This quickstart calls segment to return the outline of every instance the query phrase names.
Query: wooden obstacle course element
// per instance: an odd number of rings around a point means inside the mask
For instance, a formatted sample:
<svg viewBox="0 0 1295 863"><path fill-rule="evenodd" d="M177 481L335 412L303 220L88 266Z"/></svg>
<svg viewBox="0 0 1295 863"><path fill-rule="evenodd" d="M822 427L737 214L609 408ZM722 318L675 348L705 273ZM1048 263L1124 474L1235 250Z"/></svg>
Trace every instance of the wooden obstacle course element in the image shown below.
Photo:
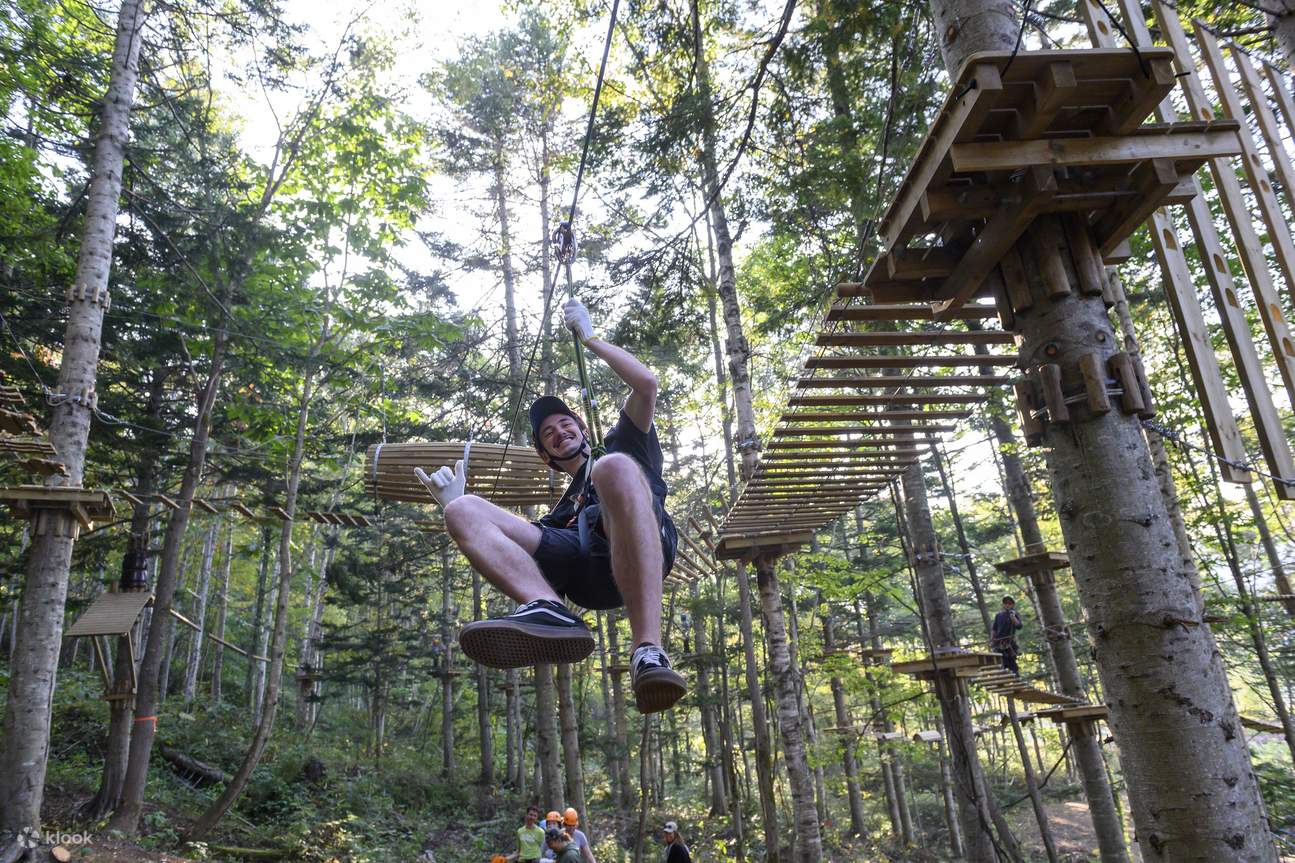
<svg viewBox="0 0 1295 863"><path fill-rule="evenodd" d="M555 479L537 453L530 446L481 443L473 442L467 467L467 493L482 496L501 506L551 506L559 499L567 483L566 477ZM413 473L416 466L430 474L442 466L452 466L463 457L463 443L414 443L375 444L367 449L364 472L366 492L385 500L419 503L432 503L431 495Z"/></svg>
<svg viewBox="0 0 1295 863"><path fill-rule="evenodd" d="M994 564L995 569L1010 575L1024 575L1041 570L1052 570L1070 567L1068 556L1065 552L1043 551L1024 555L1020 557L1000 562Z"/></svg>
<svg viewBox="0 0 1295 863"><path fill-rule="evenodd" d="M346 527L370 527L372 523L369 518L361 514L330 511L307 511L305 516L318 523Z"/></svg>
<svg viewBox="0 0 1295 863"><path fill-rule="evenodd" d="M270 662L270 657L252 654L247 650L217 636L208 629L201 628L172 606L169 610L172 617L184 625L217 643L251 660L262 662Z"/></svg>
<svg viewBox="0 0 1295 863"><path fill-rule="evenodd" d="M104 683L106 700L117 700L133 696L137 687L135 664L136 650L132 630L146 607L152 604L154 597L149 591L129 592L105 592L96 597L89 607L73 623L65 633L65 637L86 637L90 639ZM107 650L99 639L106 636L127 638L130 658L130 686L128 692L114 692L113 680L108 668Z"/></svg>
<svg viewBox="0 0 1295 863"><path fill-rule="evenodd" d="M1113 253L1139 223L1170 196L1183 197L1181 182L1208 158L1236 152L1235 124L1219 121L1142 126L1142 122L1175 85L1169 48L1144 48L1139 55L1122 49L976 54L965 63L880 226L886 249L861 282L877 301L899 305L933 303L937 320L957 319L961 308L992 284L991 272L1038 216L1061 212L1080 213L1096 226L1099 253ZM910 241L931 235L976 238L967 246L910 247ZM1083 168L1082 188L1063 187L1054 169ZM1011 173L1025 170L1019 183L1007 182Z"/></svg>
<svg viewBox="0 0 1295 863"><path fill-rule="evenodd" d="M996 653L990 653L966 651L931 654L919 659L891 663L891 668L897 673L916 677L920 679L931 679L938 673L955 672L959 669L971 668L976 669L995 666L1001 664L1001 656Z"/></svg>
<svg viewBox="0 0 1295 863"><path fill-rule="evenodd" d="M16 408L20 408L25 407L26 401L21 392L17 387L12 385L0 384L0 405Z"/></svg>
<svg viewBox="0 0 1295 863"><path fill-rule="evenodd" d="M43 458L31 457L18 462L29 472L45 477L56 475L66 477L70 474L64 462Z"/></svg>
<svg viewBox="0 0 1295 863"><path fill-rule="evenodd" d="M922 730L914 733L911 739L916 743L940 743L943 739L943 734L938 730Z"/></svg>
<svg viewBox="0 0 1295 863"><path fill-rule="evenodd" d="M1074 704L1036 711L1035 715L1041 718L1046 718L1058 724L1090 722L1109 719L1109 707L1104 704Z"/></svg>
<svg viewBox="0 0 1295 863"><path fill-rule="evenodd" d="M21 485L0 488L0 502L7 503L11 511L16 517L28 519L37 517L41 511L62 510L70 512L80 526L87 530L93 529L94 521L111 518L115 511L108 491L66 486Z"/></svg>
<svg viewBox="0 0 1295 863"><path fill-rule="evenodd" d="M46 440L31 436L16 436L0 433L0 452L13 455L46 458L57 456L57 452L54 446Z"/></svg>
<svg viewBox="0 0 1295 863"><path fill-rule="evenodd" d="M901 731L891 731L889 732L879 732L874 735L875 740L879 743L884 743L905 740L905 733Z"/></svg>
<svg viewBox="0 0 1295 863"><path fill-rule="evenodd" d="M1240 719L1241 723L1247 729L1264 733L1283 734L1284 730L1283 726L1279 723L1241 715Z"/></svg>
<svg viewBox="0 0 1295 863"><path fill-rule="evenodd" d="M6 408L0 408L0 431L20 435L40 436L42 432L34 417L27 413Z"/></svg>

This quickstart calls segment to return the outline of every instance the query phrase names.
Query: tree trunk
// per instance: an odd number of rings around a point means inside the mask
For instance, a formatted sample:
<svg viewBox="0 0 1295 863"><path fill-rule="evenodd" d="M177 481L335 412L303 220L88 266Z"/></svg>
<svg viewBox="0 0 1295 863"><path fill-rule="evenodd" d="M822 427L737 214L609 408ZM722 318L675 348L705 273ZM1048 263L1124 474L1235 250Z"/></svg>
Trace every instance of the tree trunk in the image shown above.
<svg viewBox="0 0 1295 863"><path fill-rule="evenodd" d="M982 586L965 532L951 481L945 468L942 456L934 439L930 439L929 446L932 460L936 466L944 495L950 507L950 512L969 579L986 634L986 640L991 634L991 619Z"/></svg>
<svg viewBox="0 0 1295 863"><path fill-rule="evenodd" d="M948 758L943 739L937 740L937 754L939 765L940 786L946 824L949 832L950 849L954 858L962 858L964 854L962 835L957 814L957 809L954 799Z"/></svg>
<svg viewBox="0 0 1295 863"><path fill-rule="evenodd" d="M507 782L514 788L519 789L523 788L523 778L525 769L524 760L521 756L521 724L519 720L520 708L520 692L519 675L516 669L509 669L505 674L506 742L506 772Z"/></svg>
<svg viewBox="0 0 1295 863"><path fill-rule="evenodd" d="M1030 798L1046 854L1050 863L1060 863L1045 808L1021 728L1015 704L1015 699L1007 697L1008 716L1021 761L1027 792Z"/></svg>
<svg viewBox="0 0 1295 863"><path fill-rule="evenodd" d="M270 576L269 569L272 554L271 545L272 534L268 523L261 527L257 587L253 609L252 628L253 638L250 650L252 655L264 655L265 647L265 639L263 623ZM261 691L257 682L263 672L260 663L248 660L245 667L244 697L247 706L255 712L259 709L257 694Z"/></svg>
<svg viewBox="0 0 1295 863"><path fill-rule="evenodd" d="M108 305L108 288L131 107L135 94L142 29L147 12L145 0L123 0L120 8L108 87L102 104L83 221L82 238L73 285L69 290L69 311L62 348L57 391L61 396L51 410L49 437L69 473L65 480L51 480L70 487L82 485L105 311ZM34 541L29 556L22 598L16 614L0 762L0 830L16 831L39 825L47 764L51 714L72 550L79 528L70 511L42 511L32 523Z"/></svg>
<svg viewBox="0 0 1295 863"><path fill-rule="evenodd" d="M1295 617L1295 595L1279 553L1271 535L1266 518L1259 500L1253 489L1253 484L1246 484L1243 486L1248 506L1253 516L1254 524L1264 550L1278 593L1286 598L1280 603L1288 616Z"/></svg>
<svg viewBox="0 0 1295 863"><path fill-rule="evenodd" d="M205 538L199 572L196 603L193 620L199 629L191 631L191 641L182 693L185 706L190 704L196 696L198 680L201 669L203 640L205 635L205 626L211 571L214 559L220 524L214 521L208 528Z"/></svg>
<svg viewBox="0 0 1295 863"><path fill-rule="evenodd" d="M552 668L550 664L539 664L534 667L537 752L540 770L539 794L542 808L561 808L561 803L565 797L560 762L557 708Z"/></svg>
<svg viewBox="0 0 1295 863"><path fill-rule="evenodd" d="M839 675L833 675L830 679L838 736L842 743L842 765L845 776L850 813L850 834L862 837L866 835L866 818L858 775L858 767L855 754L856 736L849 714L843 681ZM831 652L836 647L831 609L824 604L820 594L820 604L822 608L823 646L825 652ZM893 781L887 774L887 801L893 798Z"/></svg>
<svg viewBox="0 0 1295 863"><path fill-rule="evenodd" d="M697 700L700 708L701 726L705 756L705 771L710 793L710 815L718 816L727 812L726 783L723 766L722 745L715 716L715 708L710 679L711 648L708 643L705 623L706 617L701 610L701 596L697 580L689 583L691 606L691 619L694 647L697 657Z"/></svg>
<svg viewBox="0 0 1295 863"><path fill-rule="evenodd" d="M561 739L567 803L575 808L582 819L588 817L586 805L580 747L579 718L572 692L572 666L568 662L557 666L556 676L558 705L561 731Z"/></svg>
<svg viewBox="0 0 1295 863"><path fill-rule="evenodd" d="M638 797L630 780L629 761L628 727L626 712L626 699L623 684L623 675L613 673L611 677L614 729L614 741L616 748L616 758L615 769L619 777L617 784L621 790L620 804L623 809L629 809L637 803ZM609 611L605 614L607 638L607 645L611 663L619 663L622 657L619 645L619 638L616 612Z"/></svg>
<svg viewBox="0 0 1295 863"><path fill-rule="evenodd" d="M967 859L973 863L995 863L997 859L985 784L979 764L965 683L946 673L935 675L935 688L951 753L953 781ZM919 604L929 649L936 655L958 650L951 609L946 591L936 537L928 506L920 460L905 470L902 478L910 556L916 570Z"/></svg>
<svg viewBox="0 0 1295 863"><path fill-rule="evenodd" d="M477 698L478 750L480 762L479 782L485 789L494 784L494 744L490 712L490 690L491 682L488 668L477 663L474 671ZM472 582L473 620L484 619L484 611L482 603L482 579L474 568L471 572Z"/></svg>
<svg viewBox="0 0 1295 863"><path fill-rule="evenodd" d="M822 859L822 841L811 776L804 746L802 718L797 695L799 688L799 674L791 659L777 573L777 563L775 558L760 558L755 562L770 658L769 664L775 684L778 716L787 774L792 793L795 824L794 856L800 863L815 863Z"/></svg>
<svg viewBox="0 0 1295 863"><path fill-rule="evenodd" d="M777 821L777 810L774 795L774 778L773 755L765 704L758 671L753 632L754 623L749 581L744 563L737 563L736 578L739 590L740 628L744 651L746 685L751 707L751 726L754 738L757 782L766 847L766 856L769 863L775 863L779 856L780 838Z"/></svg>
<svg viewBox="0 0 1295 863"><path fill-rule="evenodd" d="M169 625L174 621L170 613L180 572L180 553L191 510L193 497L202 475L208 444L212 413L221 382L227 335L223 325L217 332L213 342L210 370L200 397L188 459L178 496L179 508L172 511L165 533L154 593L154 601L148 636L140 666L127 771L122 791L121 803L110 820L110 828L134 836L142 811L149 763L156 727L159 702L163 694L162 688L164 656L170 649Z"/></svg>
<svg viewBox="0 0 1295 863"><path fill-rule="evenodd" d="M1285 59L1287 76L1295 66L1295 0L1273 0L1261 7L1269 11L1267 18L1273 29L1275 39Z"/></svg>
<svg viewBox="0 0 1295 863"><path fill-rule="evenodd" d="M888 742L879 742L879 753L882 757L884 776L889 777L890 785L886 786L886 791L893 794L893 798L887 800L895 835L905 848L914 844L914 832L908 805L905 782L896 751ZM864 593L864 602L867 618L867 633L865 637L863 619L856 602L856 628L861 643L866 643L875 651L882 648L875 598L872 593ZM875 721L883 733L891 733L894 729L893 722L881 702L874 684L870 701L870 708ZM856 530L862 535L862 515L856 507L855 514ZM866 678L873 685L873 676L869 672Z"/></svg>
<svg viewBox="0 0 1295 863"><path fill-rule="evenodd" d="M1127 863L1128 855L1122 821L1117 811L1113 792L1108 783L1104 758L1095 729L1085 728L1081 735L1077 726L1067 726L1072 738L1071 747L1080 771L1084 791L1103 863ZM1088 700L1089 694L1075 657L1070 629L1064 615L1053 570L1041 570L1027 574L1033 589L1045 640L1049 647L1057 683L1062 693L1075 699ZM1026 554L1046 550L1026 475L1016 449L1017 444L1007 423L997 413L991 413L990 420L1002 459L1006 492Z"/></svg>
<svg viewBox="0 0 1295 863"><path fill-rule="evenodd" d="M449 544L445 543L441 548L442 592L441 627L442 664L441 709L442 779L450 783L454 777L455 763L453 708L454 708L453 645L451 617L452 582L453 574L451 565L452 555Z"/></svg>
<svg viewBox="0 0 1295 863"><path fill-rule="evenodd" d="M327 317L308 356L299 399L294 443L286 474L286 486L283 508L287 514L280 533L277 592L272 636L269 647L269 669L260 721L255 728L252 740L239 768L220 796L197 820L185 834L185 841L200 841L210 832L241 794L260 760L269 741L278 707L287 640L288 609L294 572L291 541L304 455L307 426L314 396L316 376L319 370L319 354L329 337Z"/></svg>
<svg viewBox="0 0 1295 863"><path fill-rule="evenodd" d="M306 593L307 614L299 653L298 666L299 671L317 676L305 678L299 689L296 720L298 728L309 729L317 718L319 705L318 700L322 684L321 674L323 661L322 640L322 618L324 613L328 571L334 559L338 532L338 528L329 528L323 539L323 550L316 577Z"/></svg>
<svg viewBox="0 0 1295 863"><path fill-rule="evenodd" d="M214 643L210 697L213 705L219 705L222 699L222 682L224 651L222 642L225 638L228 613L228 594L234 547L235 525L231 522L228 526L222 564L217 610L214 625L214 633L217 639ZM254 661L250 657L246 660L250 663Z"/></svg>

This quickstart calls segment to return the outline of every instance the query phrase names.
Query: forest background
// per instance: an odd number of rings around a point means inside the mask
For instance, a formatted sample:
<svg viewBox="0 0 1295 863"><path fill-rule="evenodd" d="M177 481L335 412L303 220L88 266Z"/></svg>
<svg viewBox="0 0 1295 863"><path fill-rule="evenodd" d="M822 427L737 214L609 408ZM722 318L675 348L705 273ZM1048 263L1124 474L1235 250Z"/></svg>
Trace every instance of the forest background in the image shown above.
<svg viewBox="0 0 1295 863"><path fill-rule="evenodd" d="M243 792L191 843L224 786L154 753L144 786L127 789L120 730L130 717L107 700L89 643L66 639L58 664L42 823L200 858L221 846L256 847L303 859L478 860L507 850L521 805L580 808L602 860L630 854L647 824L678 820L702 859L755 859L764 836L734 828L760 811L748 751L751 702L742 660L749 647L766 670L762 620L743 628L731 571L668 596L672 651L716 657L709 679L648 740L609 667L624 659L625 621L594 614L601 650L576 668L488 674L457 656L452 635L463 622L504 609L436 529L434 507L384 503L363 492L364 453L371 444L411 440L521 442L512 407L545 387L575 395L570 343L543 313L552 231L566 213L608 14L605 3L403 4L178 0L146 4L87 465L85 486L131 490L143 500L78 539L66 607L69 621L118 578L130 533L146 536L155 579L168 533L175 543L175 607L199 628L260 657L274 645L287 657L284 675L168 620L157 672L159 747L231 775L259 739ZM925 3L625 2L621 5L576 227L580 247L570 286L609 338L645 359L662 382L657 419L667 459L671 511L705 525L723 515L741 468L733 385L750 387L760 430L769 428L834 285L859 275L877 250L873 231L947 86ZM947 843L937 755L925 744L901 745L914 826L902 830L882 791L884 761L869 737L830 732L878 715L910 732L935 726L939 710L917 684L832 654L833 629L914 654L922 644L894 505L881 495L784 564L783 601L804 686L796 706L818 730L806 742L829 859L935 854ZM0 375L42 417L63 355L65 299L82 242L89 170L112 59L119 4L6 0L0 4ZM1254 627L1261 626L1288 703L1292 694L1292 624L1283 605L1238 603L1238 589L1270 594L1291 553L1290 516L1272 500L1220 485L1148 242L1139 234L1122 273L1163 424L1184 443L1170 454L1216 631L1243 714L1271 716L1276 708L1255 661ZM981 599L1030 591L990 565L1019 553L987 417L1007 406L991 402L927 463L937 530L947 550L947 579L965 644L983 646ZM0 520L0 656L12 655L29 540L25 521ZM1288 69L1262 10L1248 4L1178 6ZM1282 738L1258 737L1255 755L1272 820L1282 830L1295 825L1291 754ZM1039 1L1022 8L1025 47L1086 45L1073 3ZM1039 772L1058 764L1047 793L1057 807L1077 797L1075 777L1055 732L1037 728ZM1023 779L999 730L987 741L997 795L1017 801ZM263 517L293 496L296 509L364 514L368 526L341 527ZM188 478L220 514L195 509L181 521L166 502ZM1026 672L1046 673L1038 616L1026 607ZM1042 517L1052 524L1040 455L1020 448ZM623 395L597 366L594 382L606 415ZM776 690L765 676L754 687L776 723ZM749 358L749 381L733 380L735 354ZM1068 585L1062 597L1070 621L1083 615ZM6 484L28 481L21 466L5 463ZM859 773L850 796L845 765L855 756ZM122 818L121 794L141 804Z"/></svg>

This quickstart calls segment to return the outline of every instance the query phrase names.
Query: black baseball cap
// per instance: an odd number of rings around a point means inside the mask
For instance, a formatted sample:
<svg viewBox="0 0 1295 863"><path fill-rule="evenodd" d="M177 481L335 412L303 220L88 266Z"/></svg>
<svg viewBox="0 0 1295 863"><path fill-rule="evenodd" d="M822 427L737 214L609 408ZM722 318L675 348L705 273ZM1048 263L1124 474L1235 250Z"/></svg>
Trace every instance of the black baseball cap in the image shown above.
<svg viewBox="0 0 1295 863"><path fill-rule="evenodd" d="M579 416L572 411L563 400L554 396L545 395L538 398L532 403L528 411L531 427L533 444L538 442L540 425L547 417L557 414L561 414L569 416L583 424Z"/></svg>

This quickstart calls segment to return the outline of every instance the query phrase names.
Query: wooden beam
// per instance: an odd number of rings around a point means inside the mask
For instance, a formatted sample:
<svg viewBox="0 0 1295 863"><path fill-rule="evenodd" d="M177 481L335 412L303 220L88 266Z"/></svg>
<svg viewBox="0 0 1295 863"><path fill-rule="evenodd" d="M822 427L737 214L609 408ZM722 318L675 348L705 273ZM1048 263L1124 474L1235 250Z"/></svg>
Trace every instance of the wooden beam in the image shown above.
<svg viewBox="0 0 1295 863"><path fill-rule="evenodd" d="M954 420L964 419L971 416L972 412L968 410L938 410L922 411L883 410L879 411L811 412L786 412L781 415L780 421L785 423L808 422L863 422L878 421L885 422L947 419Z"/></svg>
<svg viewBox="0 0 1295 863"><path fill-rule="evenodd" d="M956 99L942 109L933 128L929 132L902 183L897 197L880 222L879 229L885 248L893 248L919 205L922 192L931 185L945 160L946 154L966 128L974 133L1003 92L1003 86L998 67L988 61L973 65L969 72L974 85L963 90Z"/></svg>
<svg viewBox="0 0 1295 863"><path fill-rule="evenodd" d="M924 388L970 386L997 386L1006 384L1009 380L1007 376L987 375L926 375L882 376L859 376L816 378L801 378L797 381L796 388L848 388L859 389L905 387Z"/></svg>
<svg viewBox="0 0 1295 863"><path fill-rule="evenodd" d="M1037 138L1049 127L1062 107L1074 99L1078 86L1073 65L1068 62L1054 62L1048 64L1033 85L1033 96L1022 111L1015 112L1015 138L1025 140Z"/></svg>
<svg viewBox="0 0 1295 863"><path fill-rule="evenodd" d="M914 432L926 434L957 431L958 425L919 425L912 427L911 431L900 429L883 429L871 426L827 426L778 428L772 433L772 437L795 437L835 435L911 436Z"/></svg>
<svg viewBox="0 0 1295 863"><path fill-rule="evenodd" d="M885 395L813 396L791 396L787 404L792 407L802 406L811 407L885 405L906 405L973 404L987 401L988 395L981 393L944 393L932 394L897 393Z"/></svg>
<svg viewBox="0 0 1295 863"><path fill-rule="evenodd" d="M1020 202L1006 205L995 214L978 234L952 274L941 284L936 293L942 300L936 311L936 319L942 321L954 320L958 310L977 293L985 279L1031 223L1046 207L1056 193L1057 185L1051 169L1038 166L1027 168L1023 179Z"/></svg>
<svg viewBox="0 0 1295 863"><path fill-rule="evenodd" d="M919 247L910 249L901 248L883 254L889 279L901 281L914 280L919 281L927 278L947 276L958 264L958 256L951 251L941 247Z"/></svg>
<svg viewBox="0 0 1295 863"><path fill-rule="evenodd" d="M917 345L982 345L1015 344L1015 337L1013 333L992 330L972 332L934 331L833 333L820 334L815 345L833 347L887 347Z"/></svg>
<svg viewBox="0 0 1295 863"><path fill-rule="evenodd" d="M934 310L930 304L870 304L868 305L838 305L830 308L826 320L831 321L929 321L934 319ZM959 310L956 320L984 320L997 318L997 309L991 305L968 305Z"/></svg>
<svg viewBox="0 0 1295 863"><path fill-rule="evenodd" d="M1119 104L1111 108L1107 120L1097 127L1096 134L1107 136L1121 136L1129 134L1141 126L1143 122L1170 93L1176 83L1171 62L1166 58L1146 60L1148 76L1132 79L1132 87L1127 97Z"/></svg>
<svg viewBox="0 0 1295 863"><path fill-rule="evenodd" d="M948 355L922 356L838 356L809 358L804 365L808 369L824 368L831 369L866 369L948 367L1011 366L1019 363L1019 355L980 355L970 354Z"/></svg>
<svg viewBox="0 0 1295 863"><path fill-rule="evenodd" d="M1165 159L1200 164L1209 159L1236 155L1239 148L1236 122L1216 121L1189 131L1170 130L1157 126L1142 126L1136 134L1114 137L1047 139L1006 144L1002 142L974 142L955 145L951 150L953 169L959 173L975 173L1017 170L1034 166L1073 167L1133 164L1151 159Z"/></svg>

